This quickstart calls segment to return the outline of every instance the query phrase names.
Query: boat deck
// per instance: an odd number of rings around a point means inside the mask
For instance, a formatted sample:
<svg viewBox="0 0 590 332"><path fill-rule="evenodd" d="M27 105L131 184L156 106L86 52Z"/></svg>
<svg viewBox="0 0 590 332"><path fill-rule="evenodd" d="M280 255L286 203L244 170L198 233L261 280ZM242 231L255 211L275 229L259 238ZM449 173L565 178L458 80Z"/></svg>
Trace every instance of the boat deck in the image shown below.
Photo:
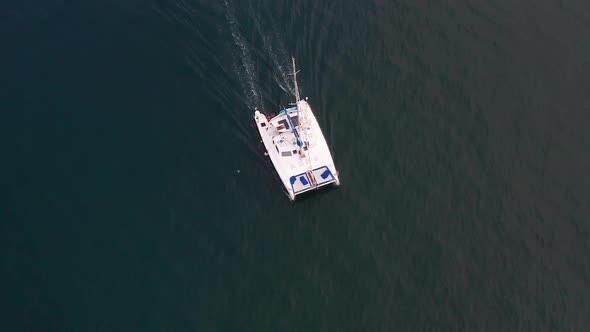
<svg viewBox="0 0 590 332"><path fill-rule="evenodd" d="M255 116L260 133L268 153L291 198L304 192L324 186L331 183L339 183L337 175L331 155L320 128L306 101L299 101L299 113L295 107L282 111L276 116L269 119L259 112Z"/></svg>

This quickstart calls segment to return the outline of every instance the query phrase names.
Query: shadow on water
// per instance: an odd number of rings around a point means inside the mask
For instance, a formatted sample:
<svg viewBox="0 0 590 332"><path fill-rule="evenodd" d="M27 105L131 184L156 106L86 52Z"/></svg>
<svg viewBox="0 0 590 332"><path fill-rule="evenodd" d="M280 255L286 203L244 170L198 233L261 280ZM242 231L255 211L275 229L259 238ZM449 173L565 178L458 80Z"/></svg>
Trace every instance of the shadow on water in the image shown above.
<svg viewBox="0 0 590 332"><path fill-rule="evenodd" d="M323 197L326 195L334 194L335 191L338 190L339 186L332 184L331 185L325 186L320 188L316 190L312 190L298 195L293 203L296 204L305 202L311 199L318 199Z"/></svg>

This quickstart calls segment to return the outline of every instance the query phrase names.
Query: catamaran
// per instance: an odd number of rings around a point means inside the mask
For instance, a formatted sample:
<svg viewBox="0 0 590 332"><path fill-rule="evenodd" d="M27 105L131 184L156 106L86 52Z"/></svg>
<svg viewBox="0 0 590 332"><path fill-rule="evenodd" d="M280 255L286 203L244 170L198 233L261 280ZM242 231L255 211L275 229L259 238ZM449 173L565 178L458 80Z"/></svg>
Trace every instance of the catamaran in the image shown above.
<svg viewBox="0 0 590 332"><path fill-rule="evenodd" d="M266 116L258 110L255 111L254 118L266 150L285 188L290 199L294 200L297 195L332 184L339 185L340 181L329 149L320 127L306 99L300 99L296 76L298 72L295 66L295 59L292 58L295 95L295 103L291 104L292 107L281 110L276 116Z"/></svg>

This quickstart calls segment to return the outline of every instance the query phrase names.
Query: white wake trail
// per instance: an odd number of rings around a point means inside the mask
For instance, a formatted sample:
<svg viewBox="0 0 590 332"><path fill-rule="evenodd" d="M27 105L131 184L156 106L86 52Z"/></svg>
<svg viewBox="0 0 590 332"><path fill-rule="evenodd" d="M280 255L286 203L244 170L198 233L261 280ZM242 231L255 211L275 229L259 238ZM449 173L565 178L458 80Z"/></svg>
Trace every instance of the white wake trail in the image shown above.
<svg viewBox="0 0 590 332"><path fill-rule="evenodd" d="M240 31L239 24L232 4L228 0L223 0L225 15L234 43L240 51L240 55L239 58L241 70L237 70L236 72L246 94L248 107L253 110L257 108L263 109L257 81L257 73L251 53L247 43L242 35Z"/></svg>

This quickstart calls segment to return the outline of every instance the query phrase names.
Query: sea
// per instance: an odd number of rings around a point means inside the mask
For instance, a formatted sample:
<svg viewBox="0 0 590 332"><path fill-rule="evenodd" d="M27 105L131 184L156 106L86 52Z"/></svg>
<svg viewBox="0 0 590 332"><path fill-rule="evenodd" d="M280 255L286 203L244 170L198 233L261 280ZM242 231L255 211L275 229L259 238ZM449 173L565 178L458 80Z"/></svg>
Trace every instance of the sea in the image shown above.
<svg viewBox="0 0 590 332"><path fill-rule="evenodd" d="M102 0L10 0L0 5L1 75L0 241L1 331L590 331L590 2L586 0L458 1L406 0ZM289 200L260 141L252 116L256 109L269 115L295 99L290 57L296 58L301 96L307 97L327 140L342 184Z"/></svg>

